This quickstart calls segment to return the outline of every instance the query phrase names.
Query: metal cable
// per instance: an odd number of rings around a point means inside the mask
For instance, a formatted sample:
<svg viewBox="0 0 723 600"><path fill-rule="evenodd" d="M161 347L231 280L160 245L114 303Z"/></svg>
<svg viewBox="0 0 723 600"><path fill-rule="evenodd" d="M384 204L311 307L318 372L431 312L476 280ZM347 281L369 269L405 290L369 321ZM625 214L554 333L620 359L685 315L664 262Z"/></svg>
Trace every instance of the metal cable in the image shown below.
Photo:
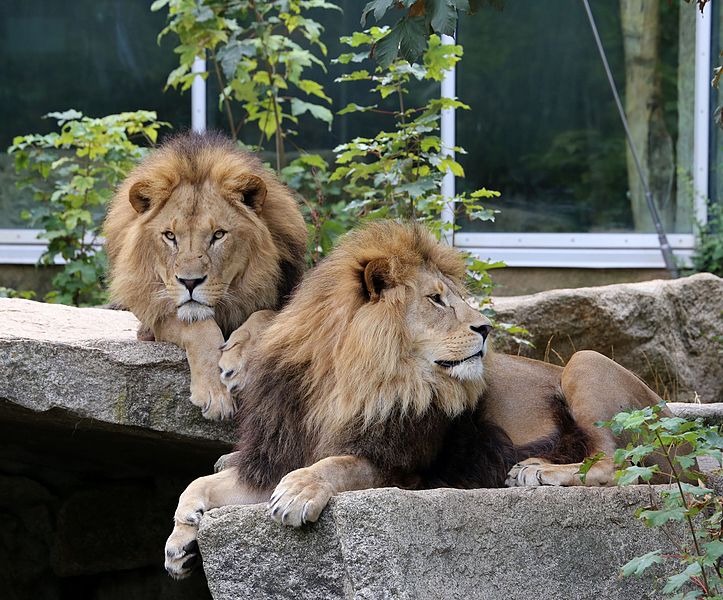
<svg viewBox="0 0 723 600"><path fill-rule="evenodd" d="M679 275L675 260L659 215L654 199L644 175L635 145L632 138L628 123L602 43L599 34L588 0L582 0L589 20L599 53L602 60L624 129L629 147L641 182L643 187L647 205L657 233L661 251L665 265L672 278L678 278Z"/></svg>

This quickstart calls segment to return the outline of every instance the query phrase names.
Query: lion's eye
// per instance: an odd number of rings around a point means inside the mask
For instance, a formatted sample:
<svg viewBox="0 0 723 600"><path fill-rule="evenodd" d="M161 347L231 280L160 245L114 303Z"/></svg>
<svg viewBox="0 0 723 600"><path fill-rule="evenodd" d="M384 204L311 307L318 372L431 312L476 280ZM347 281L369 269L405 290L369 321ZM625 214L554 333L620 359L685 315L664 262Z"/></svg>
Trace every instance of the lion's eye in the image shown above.
<svg viewBox="0 0 723 600"><path fill-rule="evenodd" d="M442 307L446 306L440 294L431 294L433 295L428 295L427 298L434 304L438 306Z"/></svg>
<svg viewBox="0 0 723 600"><path fill-rule="evenodd" d="M227 232L223 230L218 230L213 233L211 243L212 244L217 241L222 239L226 234Z"/></svg>
<svg viewBox="0 0 723 600"><path fill-rule="evenodd" d="M176 237L174 233L170 231L165 231L164 233L163 231L163 236L170 241L175 241L176 239Z"/></svg>

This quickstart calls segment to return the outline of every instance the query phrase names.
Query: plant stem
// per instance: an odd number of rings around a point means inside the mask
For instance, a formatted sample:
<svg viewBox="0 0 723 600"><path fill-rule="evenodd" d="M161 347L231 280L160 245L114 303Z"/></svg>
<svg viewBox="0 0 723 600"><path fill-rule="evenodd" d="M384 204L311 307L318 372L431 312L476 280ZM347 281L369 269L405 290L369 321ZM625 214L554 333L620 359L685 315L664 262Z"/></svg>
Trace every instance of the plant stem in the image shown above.
<svg viewBox="0 0 723 600"><path fill-rule="evenodd" d="M216 75L221 91L224 106L226 110L231 135L233 140L237 142L237 135L238 131L234 121L234 119L230 104L229 98L225 92L226 84L220 69L215 50L211 49L211 55Z"/></svg>
<svg viewBox="0 0 723 600"><path fill-rule="evenodd" d="M681 499L686 510L686 518L697 554L700 558L703 555L700 548L691 517L688 513L689 507L681 483L681 479L668 452L665 452L665 457L670 467L680 495ZM705 587L706 594L709 593L710 587L707 579L705 566L701 564L701 574ZM655 435L662 448L665 449L665 445L662 440L658 431L655 431Z"/></svg>
<svg viewBox="0 0 723 600"><path fill-rule="evenodd" d="M269 77L269 82L271 98L273 102L273 111L276 130L275 131L276 167L277 174L280 174L282 166L285 166L285 153L283 139L283 131L281 128L281 119L278 110L278 90L274 84L276 73L275 66L270 57L265 51L266 45L261 43L261 47L265 50L262 58L266 65L266 69ZM265 24L263 17L259 11L255 1L251 0L249 4L255 15L257 23L261 25Z"/></svg>

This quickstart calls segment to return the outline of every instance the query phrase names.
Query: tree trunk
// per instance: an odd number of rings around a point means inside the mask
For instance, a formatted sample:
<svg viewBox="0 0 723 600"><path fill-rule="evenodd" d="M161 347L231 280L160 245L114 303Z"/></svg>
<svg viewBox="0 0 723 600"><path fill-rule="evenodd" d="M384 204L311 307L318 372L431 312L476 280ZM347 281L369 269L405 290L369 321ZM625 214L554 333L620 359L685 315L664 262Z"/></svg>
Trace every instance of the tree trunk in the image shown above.
<svg viewBox="0 0 723 600"><path fill-rule="evenodd" d="M651 189L664 225L668 229L672 226L675 213L673 194L674 173L673 144L663 118L662 103L658 66L659 58L660 0L620 0L625 62L625 109L630 125L632 137L640 158L643 173ZM654 232L654 225L646 203L645 195L629 147L627 153L628 177L631 206L635 230L642 232Z"/></svg>

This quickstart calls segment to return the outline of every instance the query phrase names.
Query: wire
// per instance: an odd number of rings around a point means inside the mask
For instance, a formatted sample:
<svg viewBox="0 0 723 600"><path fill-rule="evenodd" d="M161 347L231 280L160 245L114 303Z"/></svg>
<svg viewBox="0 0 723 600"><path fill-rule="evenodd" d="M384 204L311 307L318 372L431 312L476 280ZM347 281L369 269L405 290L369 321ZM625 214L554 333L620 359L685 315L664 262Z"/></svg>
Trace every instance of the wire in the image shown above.
<svg viewBox="0 0 723 600"><path fill-rule="evenodd" d="M643 187L646 200L657 234L662 255L667 270L674 279L679 277L677 266L657 209L654 199L644 175L635 145L632 138L628 123L600 37L588 0L582 0L590 23L595 40L617 107L625 132L628 144L632 154L637 172Z"/></svg>

